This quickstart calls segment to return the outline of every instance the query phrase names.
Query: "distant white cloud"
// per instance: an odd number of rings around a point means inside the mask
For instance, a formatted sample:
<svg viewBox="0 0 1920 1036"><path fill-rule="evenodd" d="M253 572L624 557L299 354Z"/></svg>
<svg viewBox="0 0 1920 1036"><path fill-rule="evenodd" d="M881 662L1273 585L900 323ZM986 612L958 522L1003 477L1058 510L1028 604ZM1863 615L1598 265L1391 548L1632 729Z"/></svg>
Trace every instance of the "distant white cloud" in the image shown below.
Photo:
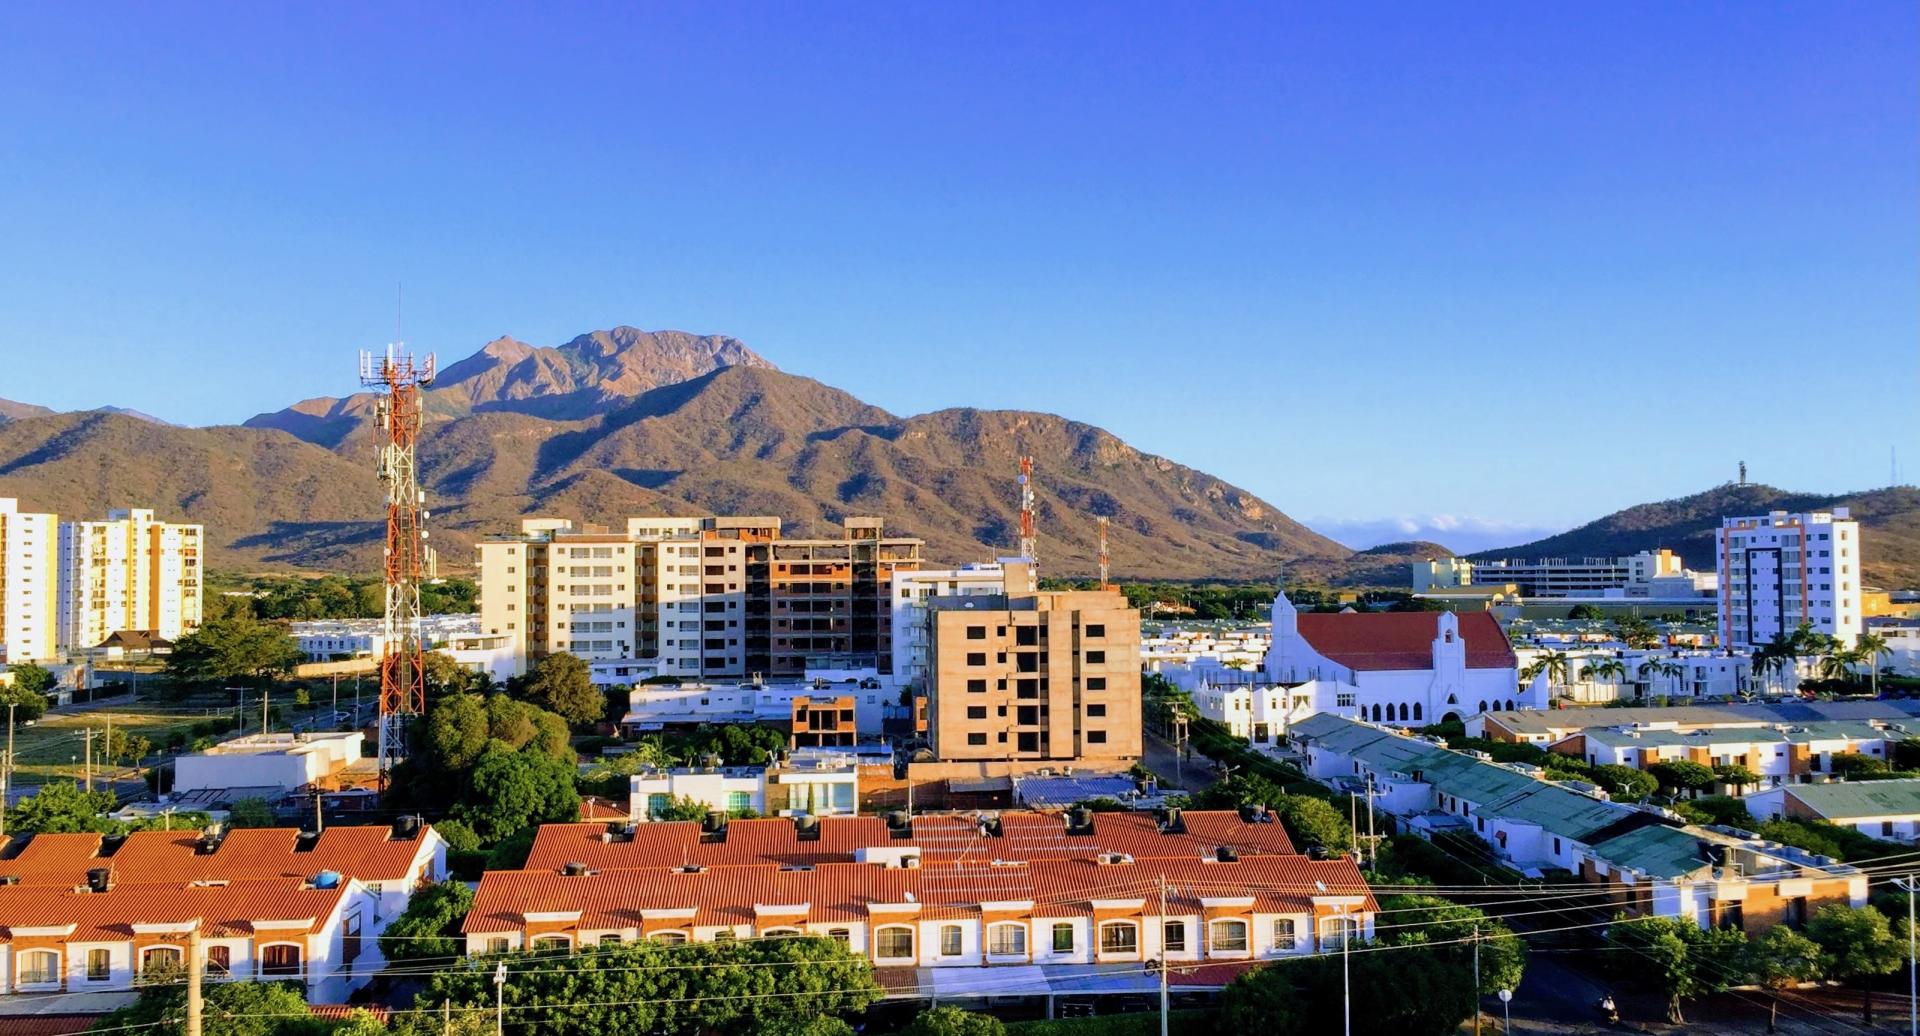
<svg viewBox="0 0 1920 1036"><path fill-rule="evenodd" d="M1556 527L1546 527L1471 515L1429 514L1370 519L1307 519L1305 523L1316 531L1356 550L1399 541L1420 540L1435 542L1461 554L1524 543L1563 531Z"/></svg>

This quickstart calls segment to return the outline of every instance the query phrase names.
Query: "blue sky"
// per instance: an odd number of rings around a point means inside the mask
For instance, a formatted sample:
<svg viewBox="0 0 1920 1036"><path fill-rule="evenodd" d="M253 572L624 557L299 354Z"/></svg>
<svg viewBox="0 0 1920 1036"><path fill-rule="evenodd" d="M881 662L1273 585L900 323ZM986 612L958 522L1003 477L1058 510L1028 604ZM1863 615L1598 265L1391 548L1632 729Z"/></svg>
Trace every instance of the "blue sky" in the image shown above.
<svg viewBox="0 0 1920 1036"><path fill-rule="evenodd" d="M1919 471L1920 333L1920 15L1911 3L1850 4L898 5L10 5L0 28L0 396L70 409L118 403L184 423L234 422L303 397L351 390L355 351L392 338L394 284L404 281L406 339L451 360L504 333L543 345L619 323L735 335L777 362L903 414L956 405L1044 409L1102 425L1134 443L1244 485L1290 513L1357 541L1441 524L1445 543L1477 547L1725 481L1744 458L1760 481L1833 491L1886 484L1890 446Z"/></svg>

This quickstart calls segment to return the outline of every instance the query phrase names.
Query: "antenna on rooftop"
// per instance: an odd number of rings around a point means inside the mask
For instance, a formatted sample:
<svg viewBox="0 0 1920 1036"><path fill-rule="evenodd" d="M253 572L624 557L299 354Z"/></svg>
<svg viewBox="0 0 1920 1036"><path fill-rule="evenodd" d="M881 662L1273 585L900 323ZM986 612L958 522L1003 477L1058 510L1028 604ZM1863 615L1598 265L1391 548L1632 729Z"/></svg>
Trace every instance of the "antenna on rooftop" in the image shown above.
<svg viewBox="0 0 1920 1036"><path fill-rule="evenodd" d="M1109 580L1110 559L1109 554L1108 537L1109 517L1100 515L1097 519L1098 539L1098 554L1099 585L1102 590L1111 588Z"/></svg>

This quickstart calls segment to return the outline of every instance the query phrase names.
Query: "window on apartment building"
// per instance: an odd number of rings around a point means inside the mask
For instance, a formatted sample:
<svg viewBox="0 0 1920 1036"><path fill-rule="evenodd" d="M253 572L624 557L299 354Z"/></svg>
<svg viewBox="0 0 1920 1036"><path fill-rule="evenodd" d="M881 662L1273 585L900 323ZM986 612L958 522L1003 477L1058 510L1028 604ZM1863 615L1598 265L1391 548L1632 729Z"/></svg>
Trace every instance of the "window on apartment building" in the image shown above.
<svg viewBox="0 0 1920 1036"><path fill-rule="evenodd" d="M1297 934L1296 923L1292 918L1275 919L1273 935L1274 946L1275 950L1294 950L1297 946Z"/></svg>
<svg viewBox="0 0 1920 1036"><path fill-rule="evenodd" d="M1348 937L1357 931L1357 922L1354 918L1342 916L1333 916L1322 919L1320 923L1320 943L1322 949L1340 949L1345 943Z"/></svg>
<svg viewBox="0 0 1920 1036"><path fill-rule="evenodd" d="M1088 691L1103 691L1107 689L1107 678L1103 676L1087 677L1085 680L1085 689Z"/></svg>
<svg viewBox="0 0 1920 1036"><path fill-rule="evenodd" d="M111 972L111 958L110 951L105 948L93 948L88 951L86 967L86 978L90 981L104 981L110 978Z"/></svg>
<svg viewBox="0 0 1920 1036"><path fill-rule="evenodd" d="M1881 821L1881 834L1884 836L1892 836L1894 833L1894 821Z"/></svg>
<svg viewBox="0 0 1920 1036"><path fill-rule="evenodd" d="M170 946L156 946L144 949L140 954L137 981L148 983L176 980L184 971L184 958L181 948Z"/></svg>
<svg viewBox="0 0 1920 1036"><path fill-rule="evenodd" d="M914 957L914 944L913 929L905 926L891 926L878 929L875 934L875 953L877 958L892 959L910 959Z"/></svg>
<svg viewBox="0 0 1920 1036"><path fill-rule="evenodd" d="M260 972L262 976L277 977L297 977L301 974L302 960L300 947L289 944L274 944L262 948L260 960Z"/></svg>
<svg viewBox="0 0 1920 1036"><path fill-rule="evenodd" d="M966 639L973 640L982 640L986 639L986 627L982 626L970 626L966 628Z"/></svg>
<svg viewBox="0 0 1920 1036"><path fill-rule="evenodd" d="M984 706L969 706L967 709L967 719L987 719L987 708Z"/></svg>
<svg viewBox="0 0 1920 1036"><path fill-rule="evenodd" d="M983 732L967 733L967 744L970 746L983 746L987 744L987 734Z"/></svg>
<svg viewBox="0 0 1920 1036"><path fill-rule="evenodd" d="M967 681L967 691L970 693L985 693L987 688L985 679L971 679Z"/></svg>
<svg viewBox="0 0 1920 1036"><path fill-rule="evenodd" d="M1099 946L1101 954L1125 954L1138 952L1138 926L1131 922L1115 921L1102 924L1099 930Z"/></svg>
<svg viewBox="0 0 1920 1036"><path fill-rule="evenodd" d="M1553 841L1553 853L1557 856L1562 853L1562 842L1559 837L1555 837Z"/></svg>
<svg viewBox="0 0 1920 1036"><path fill-rule="evenodd" d="M1209 930L1209 953L1242 953L1248 950L1248 927L1245 921L1229 919L1212 921Z"/></svg>
<svg viewBox="0 0 1920 1036"><path fill-rule="evenodd" d="M1052 950L1056 953L1071 953L1074 949L1074 926L1069 923L1056 923L1052 929Z"/></svg>
<svg viewBox="0 0 1920 1036"><path fill-rule="evenodd" d="M1107 735L1105 731L1099 730L1090 730L1086 732L1086 741L1090 744L1103 744L1107 742Z"/></svg>
<svg viewBox="0 0 1920 1036"><path fill-rule="evenodd" d="M57 952L48 950L30 950L19 953L18 980L20 985L37 984L49 984L58 982L60 978L60 957Z"/></svg>
<svg viewBox="0 0 1920 1036"><path fill-rule="evenodd" d="M969 666L982 666L986 665L986 654L983 652L973 652L966 655L965 664Z"/></svg>
<svg viewBox="0 0 1920 1036"><path fill-rule="evenodd" d="M360 914L354 912L344 919L342 929L342 964L351 965L361 952L362 920Z"/></svg>
<svg viewBox="0 0 1920 1036"><path fill-rule="evenodd" d="M1183 921L1166 921L1163 928L1164 948L1166 952L1183 952L1187 949L1186 938L1187 924Z"/></svg>
<svg viewBox="0 0 1920 1036"><path fill-rule="evenodd" d="M1106 706L1103 704L1091 704L1086 707L1086 715L1089 717L1102 717L1106 716Z"/></svg>
<svg viewBox="0 0 1920 1036"><path fill-rule="evenodd" d="M1084 659L1086 664L1094 665L1105 664L1106 660L1106 654L1104 650L1086 651Z"/></svg>
<svg viewBox="0 0 1920 1036"><path fill-rule="evenodd" d="M1022 957L1027 954L1027 927L1023 925L996 925L987 930L987 953L999 957Z"/></svg>

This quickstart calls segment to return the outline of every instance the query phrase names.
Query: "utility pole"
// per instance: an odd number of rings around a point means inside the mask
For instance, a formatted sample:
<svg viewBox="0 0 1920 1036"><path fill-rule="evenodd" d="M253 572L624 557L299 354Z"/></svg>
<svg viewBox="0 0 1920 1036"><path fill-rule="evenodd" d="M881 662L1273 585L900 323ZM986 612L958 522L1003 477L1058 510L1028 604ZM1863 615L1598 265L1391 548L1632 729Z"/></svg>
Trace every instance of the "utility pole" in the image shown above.
<svg viewBox="0 0 1920 1036"><path fill-rule="evenodd" d="M314 818L315 824L314 829L316 834L322 833L324 829L323 798L321 791L317 790L314 793Z"/></svg>
<svg viewBox="0 0 1920 1036"><path fill-rule="evenodd" d="M200 919L194 919L189 928L187 943L187 973L186 1036L202 1036L202 1019L203 1011L202 988L204 969L200 945Z"/></svg>
<svg viewBox="0 0 1920 1036"><path fill-rule="evenodd" d="M268 732L269 722L269 693L263 690L261 695L262 701L262 719L261 736L264 739Z"/></svg>
<svg viewBox="0 0 1920 1036"><path fill-rule="evenodd" d="M1377 863L1377 836L1375 830L1374 810L1372 805L1375 788L1373 774L1369 772L1366 790L1369 813L1368 836L1368 861L1370 866Z"/></svg>
<svg viewBox="0 0 1920 1036"><path fill-rule="evenodd" d="M1482 1019L1481 1003L1480 950L1479 933L1477 923L1473 928L1472 940L1473 946L1474 1000L1474 1036L1480 1036Z"/></svg>
<svg viewBox="0 0 1920 1036"><path fill-rule="evenodd" d="M1909 966L1910 988L1910 1033L1914 1036L1920 1036L1920 962L1915 958L1916 944L1915 921L1916 914L1915 899L1916 889L1920 889L1920 877L1910 873L1905 879L1895 881L1896 885L1908 893L1909 903Z"/></svg>
<svg viewBox="0 0 1920 1036"><path fill-rule="evenodd" d="M1169 1001L1167 948L1166 943L1166 882L1164 872L1158 878L1160 929L1159 939L1160 949L1159 987L1160 1003L1160 1036L1169 1036Z"/></svg>
<svg viewBox="0 0 1920 1036"><path fill-rule="evenodd" d="M503 961L497 966L494 976L494 983L496 987L496 1036L504 1036L504 985L507 973L506 965Z"/></svg>
<svg viewBox="0 0 1920 1036"><path fill-rule="evenodd" d="M84 771L84 782L85 790L90 793L93 789L92 772L92 751L93 729L89 726L84 731L85 756Z"/></svg>

